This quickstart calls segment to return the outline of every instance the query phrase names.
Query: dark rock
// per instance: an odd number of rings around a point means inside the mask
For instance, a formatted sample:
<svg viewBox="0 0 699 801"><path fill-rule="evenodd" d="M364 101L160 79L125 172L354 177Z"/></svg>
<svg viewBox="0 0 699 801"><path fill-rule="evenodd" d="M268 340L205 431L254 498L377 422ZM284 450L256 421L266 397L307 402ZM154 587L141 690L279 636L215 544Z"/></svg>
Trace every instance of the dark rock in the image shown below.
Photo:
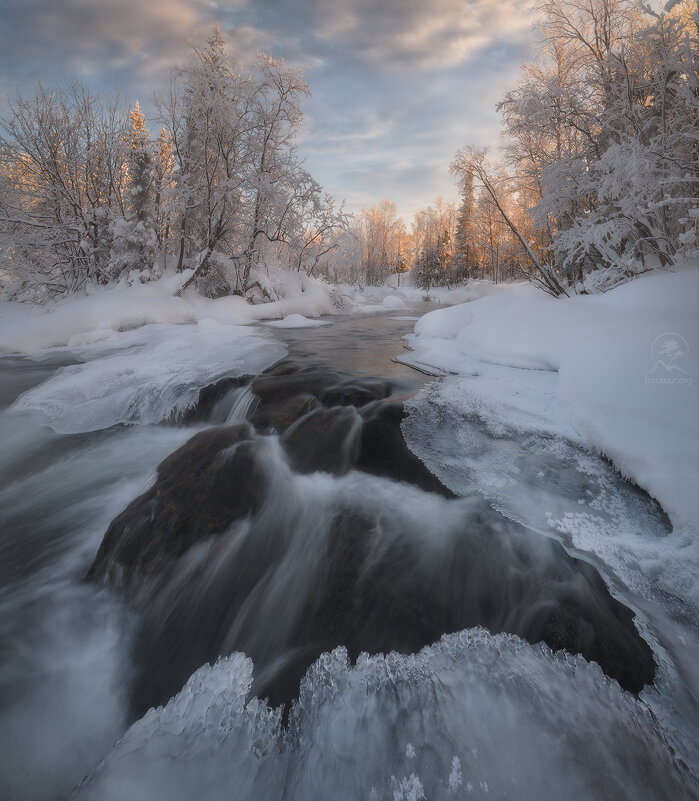
<svg viewBox="0 0 699 801"><path fill-rule="evenodd" d="M415 454L407 447L401 429L401 423L405 414L403 403L375 404L362 410L364 421L360 436L360 452L356 468L371 474L386 477L413 484L428 492L433 492L448 498L456 497L435 475L430 472Z"/></svg>
<svg viewBox="0 0 699 801"><path fill-rule="evenodd" d="M305 473L321 471L342 475L357 464L360 451L360 433L362 421L354 406L329 408L320 407L313 410L294 422L283 434L281 442L293 468L299 472Z"/></svg>
<svg viewBox="0 0 699 801"><path fill-rule="evenodd" d="M196 404L181 415L169 421L176 424L190 424L200 422L209 421L216 407L231 391L241 388L251 382L253 376L242 376L222 379L201 389Z"/></svg>
<svg viewBox="0 0 699 801"><path fill-rule="evenodd" d="M257 430L266 433L282 433L297 420L301 418L313 410L320 407L320 403L313 395L305 394L299 394L288 398L259 404L250 422L254 425Z"/></svg>
<svg viewBox="0 0 699 801"><path fill-rule="evenodd" d="M266 464L267 434L276 431L291 468L298 473L326 472L341 476L353 469L407 483L450 500L455 498L407 447L401 432L404 405L390 400L390 384L284 360L251 383L260 402L249 424L215 427L198 434L159 465L154 487L135 500L110 524L88 578L126 587L140 612L141 627L137 645L138 672L133 691L134 708L140 715L149 705L167 702L199 665L235 650L242 650L255 661L255 692L278 704L294 698L306 668L322 653L343 643L353 659L361 652L414 652L445 634L481 624L492 632L507 632L594 660L626 689L636 692L653 680L656 671L651 650L635 629L632 612L612 597L598 572L590 564L570 556L560 544L505 519L482 501L463 502L463 524L434 520L426 531L384 533L387 523L360 498L349 502L340 495L318 510L304 508L304 499L284 496L294 485L276 462ZM199 415L214 407L235 384L212 385L201 397ZM426 543L441 543L436 550L423 551Z"/></svg>
<svg viewBox="0 0 699 801"><path fill-rule="evenodd" d="M155 483L149 490L136 499L110 524L88 574L89 579L102 579L112 583L127 584L135 577L157 574L195 544L226 529L232 522L258 509L265 490L265 478L254 443L255 431L249 424L210 428L196 435L159 465Z"/></svg>

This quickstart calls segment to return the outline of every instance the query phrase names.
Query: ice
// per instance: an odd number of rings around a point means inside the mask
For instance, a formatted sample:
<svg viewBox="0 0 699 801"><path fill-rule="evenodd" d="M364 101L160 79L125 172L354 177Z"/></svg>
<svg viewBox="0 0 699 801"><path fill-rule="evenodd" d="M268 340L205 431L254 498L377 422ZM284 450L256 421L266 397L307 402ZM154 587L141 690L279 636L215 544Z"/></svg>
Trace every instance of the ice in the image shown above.
<svg viewBox="0 0 699 801"><path fill-rule="evenodd" d="M309 670L291 714L288 732L280 728L279 715L248 694L253 665L239 653L199 670L168 706L152 711L132 726L104 763L74 795L81 801L148 801L227 797L234 788L236 799L285 799L305 801L412 798L451 799L466 776L474 798L517 798L523 801L568 797L583 801L608 797L620 801L659 801L690 796L693 786L688 771L677 762L648 708L607 680L597 668L571 656L555 656L545 648L526 645L514 637L473 629L444 638L416 655L361 656L354 667L341 647L319 659ZM415 756L408 759L405 741L414 744Z"/></svg>
<svg viewBox="0 0 699 801"><path fill-rule="evenodd" d="M698 567L692 532L678 531L669 536L669 524L658 505L626 482L609 464L588 451L580 438L566 437L562 422L523 413L521 397L516 411L510 403L479 402L479 378L448 377L426 388L408 403L409 415L402 425L409 446L446 485L459 494L478 492L509 517L588 553L594 553L621 578L626 586L643 597L672 593L693 618L699 619L699 597L694 576ZM525 376L542 378L552 374L525 371Z"/></svg>
<svg viewBox="0 0 699 801"><path fill-rule="evenodd" d="M456 756L453 757L448 782L448 788L450 792L454 793L461 787L463 780L460 759Z"/></svg>
<svg viewBox="0 0 699 801"><path fill-rule="evenodd" d="M667 511L676 529L698 532L695 498L699 469L699 415L695 414L699 406L699 271L688 266L673 273L665 272L642 276L603 295L553 299L525 285L511 285L478 300L429 313L419 320L409 343L415 352L402 360L420 367L469 376L461 385L465 413L479 411L484 418L488 413L494 425L518 425L538 416L532 428L540 431L547 421L562 436L580 439L610 458L618 469L657 499ZM674 340L678 358L658 381L656 374L663 357L653 354L664 337ZM534 379L534 370L550 374L550 378Z"/></svg>
<svg viewBox="0 0 699 801"><path fill-rule="evenodd" d="M36 413L41 421L62 434L93 431L119 425L158 423L181 414L196 402L201 388L222 378L259 373L286 354L285 346L256 329L222 324L205 318L195 325L150 325L125 333L115 339L71 351L80 358L86 359L85 363L61 368L47 381L23 394L13 405L12 410Z"/></svg>
<svg viewBox="0 0 699 801"><path fill-rule="evenodd" d="M393 791L393 801L425 801L424 789L420 780L415 774L410 774L410 776L406 777L399 781L392 777Z"/></svg>

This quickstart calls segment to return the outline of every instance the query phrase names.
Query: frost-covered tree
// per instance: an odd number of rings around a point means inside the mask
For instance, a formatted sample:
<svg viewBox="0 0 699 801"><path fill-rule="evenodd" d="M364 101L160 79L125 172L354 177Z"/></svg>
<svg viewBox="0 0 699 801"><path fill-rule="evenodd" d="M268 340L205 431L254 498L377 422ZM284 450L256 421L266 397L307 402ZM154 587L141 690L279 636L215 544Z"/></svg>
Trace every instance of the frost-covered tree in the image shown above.
<svg viewBox="0 0 699 801"><path fill-rule="evenodd" d="M272 243L300 249L304 238L298 230L311 207L319 215L323 204L318 185L303 167L295 149L295 139L303 119L302 104L309 92L301 73L268 56L261 55L248 71L228 56L221 32L217 28L204 50L195 50L189 65L175 74L169 99L159 103L161 115L172 139L176 167L173 173L176 199L173 208L175 235L178 241L177 268L192 267L193 273L184 286L195 282L209 295L232 291L244 295L252 287L252 273ZM218 251L224 258L211 259Z"/></svg>
<svg viewBox="0 0 699 801"><path fill-rule="evenodd" d="M288 238L290 266L297 271L303 270L307 275L312 275L324 269L327 274L329 257L340 245L351 224L351 215L345 212L343 203L338 206L330 195L322 192L320 185L309 176L309 185L306 193L298 199L293 217L293 225L289 227Z"/></svg>
<svg viewBox="0 0 699 801"><path fill-rule="evenodd" d="M638 263L669 265L683 248L681 219L686 219L697 193L697 61L696 37L689 38L688 19L680 14L682 3L669 13L656 13L648 6L639 11L621 5L602 49L593 50L591 39L565 17L559 17L559 30L567 32L571 41L587 46L577 64L586 86L598 84L596 96L587 105L589 116L595 121L586 138L595 146L581 149L542 168L543 192L534 212L539 220L555 218L557 224L552 243L560 269L574 281L591 269L602 267L633 273Z"/></svg>
<svg viewBox="0 0 699 801"><path fill-rule="evenodd" d="M453 167L458 179L473 173L525 255L521 267L548 291L557 295L579 284L589 272L603 268L608 275L607 286L652 266L667 265L696 252L696 199L699 192L699 112L697 10L695 0L671 1L663 12L625 0L547 0L541 7L541 58L524 66L520 84L507 94L500 106L505 124L505 168L496 181L492 165L474 156L476 151L460 151Z"/></svg>
<svg viewBox="0 0 699 801"><path fill-rule="evenodd" d="M241 67L230 60L225 51L225 43L217 27L203 51L195 47L189 64L174 74L169 99L158 103L162 122L167 126L171 140L176 167L172 174L175 187L175 198L171 205L176 247L177 269L194 268L192 279L203 283L205 291L216 294L228 291L228 278L221 275L211 257L217 249L229 250L236 245L248 165L247 140L249 133L250 78L242 73Z"/></svg>
<svg viewBox="0 0 699 801"><path fill-rule="evenodd" d="M287 67L283 61L262 55L258 59L251 89L250 124L247 140L247 153L250 163L244 190L245 194L244 220L245 238L242 257L242 270L237 277L236 292L247 292L251 272L259 256L260 241L270 242L288 240L288 225L299 203L307 202L309 175L302 169L295 147L295 140L303 119L301 104L310 94L302 74Z"/></svg>
<svg viewBox="0 0 699 801"><path fill-rule="evenodd" d="M19 96L10 103L8 114L1 121L0 149L5 190L0 198L0 233L3 239L3 264L10 291L20 297L48 297L82 288L91 282L104 282L110 279L109 263L112 244L112 220L124 214L126 112L118 98L98 98L82 83L77 81L64 89L49 92L40 85L32 97Z"/></svg>
<svg viewBox="0 0 699 801"><path fill-rule="evenodd" d="M130 113L131 126L125 138L127 147L126 162L127 175L124 196L124 216L115 218L112 224L112 243L110 259L110 270L113 278L118 278L124 273L131 274L136 273L140 280L148 280L159 273L156 263L158 252L158 240L155 228L155 195L154 190L155 168L150 135L145 125L145 118L137 102Z"/></svg>
<svg viewBox="0 0 699 801"><path fill-rule="evenodd" d="M363 209L359 217L359 233L362 252L361 263L364 282L370 285L382 285L390 274L403 271L406 262L405 245L405 226L403 220L398 216L395 204L386 199L368 208Z"/></svg>

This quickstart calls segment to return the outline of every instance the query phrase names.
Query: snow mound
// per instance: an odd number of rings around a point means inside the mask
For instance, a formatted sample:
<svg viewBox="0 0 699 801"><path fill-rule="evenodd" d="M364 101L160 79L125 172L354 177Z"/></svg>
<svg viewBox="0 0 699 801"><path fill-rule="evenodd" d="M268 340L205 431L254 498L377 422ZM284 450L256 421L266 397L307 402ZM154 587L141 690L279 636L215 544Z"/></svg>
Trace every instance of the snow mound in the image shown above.
<svg viewBox="0 0 699 801"><path fill-rule="evenodd" d="M318 327L331 324L329 321L319 320L312 320L300 314L293 313L286 316L281 320L267 322L266 325L281 328L303 328Z"/></svg>
<svg viewBox="0 0 699 801"><path fill-rule="evenodd" d="M431 312L419 320L409 341L415 352L402 361L419 365L431 365L443 371L472 376L462 388L464 413L479 411L484 418L521 427L533 413L540 421L534 428L572 438L577 437L610 458L622 474L644 488L664 506L676 528L698 529L694 499L699 475L699 414L699 270L685 268L675 273L651 273L602 295L552 299L523 284L500 287L496 293L470 303ZM550 379L533 378L531 370L559 372ZM537 386L543 382L548 385L543 394Z"/></svg>
<svg viewBox="0 0 699 801"><path fill-rule="evenodd" d="M192 287L180 296L175 293L188 277L188 271L175 275L167 275L157 281L126 286L92 288L89 294L71 297L43 306L22 303L0 302L0 353L32 353L40 349L66 346L73 347L109 340L119 333L154 324L174 324L195 323L207 319L231 325L243 325L295 315L311 317L335 313L339 310L333 299L337 292L324 282L307 276L277 269L265 278L262 274L255 276L273 301L252 303L238 296L228 296L212 300L199 295Z"/></svg>
<svg viewBox="0 0 699 801"><path fill-rule="evenodd" d="M387 295L383 300L382 304L385 308L390 309L396 310L405 308L405 304L403 300L396 295Z"/></svg>

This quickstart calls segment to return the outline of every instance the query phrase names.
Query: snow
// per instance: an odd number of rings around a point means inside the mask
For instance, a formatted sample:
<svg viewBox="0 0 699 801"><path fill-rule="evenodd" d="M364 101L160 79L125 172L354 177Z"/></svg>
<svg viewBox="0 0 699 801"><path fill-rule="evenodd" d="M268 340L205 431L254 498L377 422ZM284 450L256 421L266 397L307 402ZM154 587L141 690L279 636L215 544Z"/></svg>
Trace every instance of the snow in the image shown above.
<svg viewBox="0 0 699 801"><path fill-rule="evenodd" d="M409 341L414 353L401 360L465 377L459 382L446 382L441 390L443 397L467 414L478 413L493 429L537 430L581 442L609 457L620 472L643 488L661 503L677 530L697 530L695 497L699 475L699 321L699 271L690 268L644 275L603 295L553 299L526 285L505 285L476 301L431 312L419 320ZM651 351L658 336L676 334L682 364L673 364L673 373L656 378L659 363Z"/></svg>
<svg viewBox="0 0 699 801"><path fill-rule="evenodd" d="M330 321L318 320L312 320L300 314L295 314L286 315L282 320L273 321L266 323L267 325L282 328L301 328L318 327L330 324Z"/></svg>
<svg viewBox="0 0 699 801"><path fill-rule="evenodd" d="M189 274L168 275L149 283L94 289L89 293L41 307L16 303L0 303L0 353L40 354L41 350L60 349L80 363L60 368L50 379L20 396L11 409L12 413L34 413L38 421L63 434L100 430L115 425L159 423L183 413L196 402L200 389L222 378L258 374L286 354L286 348L253 323L283 318L273 325L286 328L322 326L327 322L308 318L337 311L329 285L301 274L273 274L275 301L252 304L237 295L208 300L191 289L180 296L176 294ZM262 286L265 275L256 275Z"/></svg>
<svg viewBox="0 0 699 801"><path fill-rule="evenodd" d="M383 286L374 286L338 285L338 290L355 306L356 310L366 312L386 310L401 310L414 304L428 301L450 306L467 302L499 290L491 281L479 280L470 281L466 286L453 289L446 287L435 287L428 291L405 283L394 287L395 277L390 275L391 282Z"/></svg>
<svg viewBox="0 0 699 801"><path fill-rule="evenodd" d="M383 300L382 304L385 308L395 310L401 310L405 308L405 304L403 300L396 295L391 294L386 296Z"/></svg>
<svg viewBox="0 0 699 801"><path fill-rule="evenodd" d="M156 281L128 286L93 288L90 293L42 306L20 303L0 302L0 353L32 353L40 349L67 346L73 347L113 339L115 334L148 325L197 323L207 319L227 324L242 325L294 315L313 317L338 311L331 297L332 289L320 280L287 273L282 284L275 278L277 299L271 302L251 304L239 296L228 296L213 300L203 297L190 288L181 297L175 294L189 275L186 271L175 275L169 274Z"/></svg>

